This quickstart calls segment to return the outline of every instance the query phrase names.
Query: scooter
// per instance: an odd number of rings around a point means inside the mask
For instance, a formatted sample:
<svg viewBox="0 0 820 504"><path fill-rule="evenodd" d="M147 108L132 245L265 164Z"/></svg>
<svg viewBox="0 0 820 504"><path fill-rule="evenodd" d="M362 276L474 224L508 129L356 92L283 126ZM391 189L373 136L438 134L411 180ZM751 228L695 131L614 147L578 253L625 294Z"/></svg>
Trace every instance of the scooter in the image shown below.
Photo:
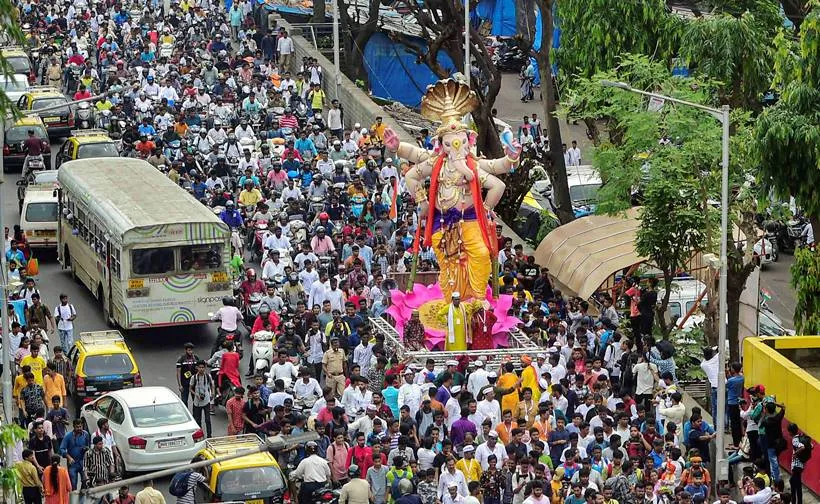
<svg viewBox="0 0 820 504"><path fill-rule="evenodd" d="M244 313L246 324L251 326L258 316L263 296L262 293L255 292L250 295L248 301L247 305L245 307Z"/></svg>
<svg viewBox="0 0 820 504"><path fill-rule="evenodd" d="M95 124L94 121L93 111L89 102L83 102L77 105L76 122L78 129L89 129L93 128Z"/></svg>
<svg viewBox="0 0 820 504"><path fill-rule="evenodd" d="M256 374L266 374L270 368L273 356L273 343L274 333L269 331L259 331L251 336L252 342L252 357Z"/></svg>

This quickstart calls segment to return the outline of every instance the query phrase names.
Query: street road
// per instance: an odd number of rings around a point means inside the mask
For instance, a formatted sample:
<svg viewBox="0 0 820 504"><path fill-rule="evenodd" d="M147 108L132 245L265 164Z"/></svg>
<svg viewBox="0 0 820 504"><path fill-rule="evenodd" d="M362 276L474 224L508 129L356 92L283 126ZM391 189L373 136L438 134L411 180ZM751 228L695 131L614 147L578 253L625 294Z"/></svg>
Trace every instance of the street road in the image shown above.
<svg viewBox="0 0 820 504"><path fill-rule="evenodd" d="M195 344L195 352L200 358L207 359L212 344L216 337L216 325L194 326L128 331L124 335L138 363L144 386L164 386L176 391L175 362L183 352L183 343L188 342ZM75 336L80 332L107 329L99 303L81 283L74 282L67 270L62 270L56 259L56 253L39 253L40 273L37 284L44 302L52 311L61 293L66 293L76 309ZM15 183L20 177L20 172L6 173L6 180L2 188L2 208L5 225L10 229L20 221ZM211 416L214 436L226 435L226 415L223 409L218 409L216 415ZM170 478L155 482L155 487L166 495L166 500L170 497L167 491ZM63 139L52 143L52 153L56 153ZM76 414L69 400L69 408L72 416ZM59 337L52 339L52 346L59 343ZM132 493L139 491L142 487L132 488ZM171 497L168 502L174 502L175 498Z"/></svg>

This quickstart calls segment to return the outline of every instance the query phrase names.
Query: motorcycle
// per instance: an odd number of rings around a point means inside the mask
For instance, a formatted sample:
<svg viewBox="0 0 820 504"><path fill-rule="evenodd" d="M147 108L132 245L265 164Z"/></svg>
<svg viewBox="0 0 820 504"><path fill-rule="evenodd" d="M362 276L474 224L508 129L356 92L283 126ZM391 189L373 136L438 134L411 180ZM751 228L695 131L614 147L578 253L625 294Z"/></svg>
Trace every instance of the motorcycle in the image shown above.
<svg viewBox="0 0 820 504"><path fill-rule="evenodd" d="M34 176L36 171L40 171L45 169L45 164L44 159L42 155L38 156L27 156L25 160L25 165L23 169L23 178L27 180L27 184L34 184Z"/></svg>
<svg viewBox="0 0 820 504"><path fill-rule="evenodd" d="M330 486L325 486L313 491L311 497L311 502L315 503L338 504L340 497L340 490L331 488Z"/></svg>
<svg viewBox="0 0 820 504"><path fill-rule="evenodd" d="M249 296L247 305L244 308L244 313L246 324L251 326L258 316L263 296L262 293L256 292Z"/></svg>
<svg viewBox="0 0 820 504"><path fill-rule="evenodd" d="M781 249L785 252L788 251L792 252L798 248L803 244L804 240L802 237L803 230L808 223L808 221L803 215L796 215L786 223L786 229L788 237L788 247Z"/></svg>
<svg viewBox="0 0 820 504"><path fill-rule="evenodd" d="M266 221L260 221L255 224L254 239L254 243L252 247L255 261L261 261L265 241L271 233L268 225Z"/></svg>
<svg viewBox="0 0 820 504"><path fill-rule="evenodd" d="M252 359L254 363L254 367L256 374L263 374L267 373L271 365L273 357L273 343L274 333L269 331L259 331L251 336L252 342Z"/></svg>
<svg viewBox="0 0 820 504"><path fill-rule="evenodd" d="M91 129L95 126L93 110L89 102L83 102L78 104L77 109L75 122L78 129Z"/></svg>

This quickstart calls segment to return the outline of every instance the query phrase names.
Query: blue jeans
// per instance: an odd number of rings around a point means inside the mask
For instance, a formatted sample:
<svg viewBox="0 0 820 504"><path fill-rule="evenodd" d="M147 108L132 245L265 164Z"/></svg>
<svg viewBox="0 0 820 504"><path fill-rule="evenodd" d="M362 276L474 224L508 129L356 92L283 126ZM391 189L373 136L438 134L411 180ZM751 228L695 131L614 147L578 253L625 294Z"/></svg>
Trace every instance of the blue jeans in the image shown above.
<svg viewBox="0 0 820 504"><path fill-rule="evenodd" d="M770 473L772 477L772 481L780 481L780 469L776 450L768 446L766 451L770 466Z"/></svg>
<svg viewBox="0 0 820 504"><path fill-rule="evenodd" d="M711 391L710 403L712 419L712 424L716 426L717 410L717 388L712 386Z"/></svg>
<svg viewBox="0 0 820 504"><path fill-rule="evenodd" d="M64 353L67 354L73 345L73 330L62 330L58 329L58 333L60 338L60 343Z"/></svg>
<svg viewBox="0 0 820 504"><path fill-rule="evenodd" d="M68 466L69 475L73 490L77 490L82 479L84 472L82 462L76 462Z"/></svg>

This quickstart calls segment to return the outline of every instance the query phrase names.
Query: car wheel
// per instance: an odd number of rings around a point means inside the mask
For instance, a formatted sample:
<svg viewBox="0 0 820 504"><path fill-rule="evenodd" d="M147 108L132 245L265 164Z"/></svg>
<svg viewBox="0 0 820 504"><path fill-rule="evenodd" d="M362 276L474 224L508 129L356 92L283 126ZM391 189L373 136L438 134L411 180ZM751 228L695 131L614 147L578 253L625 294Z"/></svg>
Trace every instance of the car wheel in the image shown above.
<svg viewBox="0 0 820 504"><path fill-rule="evenodd" d="M124 458L120 455L119 459L118 457L117 471L121 479L128 479L129 477L129 473L124 462Z"/></svg>

